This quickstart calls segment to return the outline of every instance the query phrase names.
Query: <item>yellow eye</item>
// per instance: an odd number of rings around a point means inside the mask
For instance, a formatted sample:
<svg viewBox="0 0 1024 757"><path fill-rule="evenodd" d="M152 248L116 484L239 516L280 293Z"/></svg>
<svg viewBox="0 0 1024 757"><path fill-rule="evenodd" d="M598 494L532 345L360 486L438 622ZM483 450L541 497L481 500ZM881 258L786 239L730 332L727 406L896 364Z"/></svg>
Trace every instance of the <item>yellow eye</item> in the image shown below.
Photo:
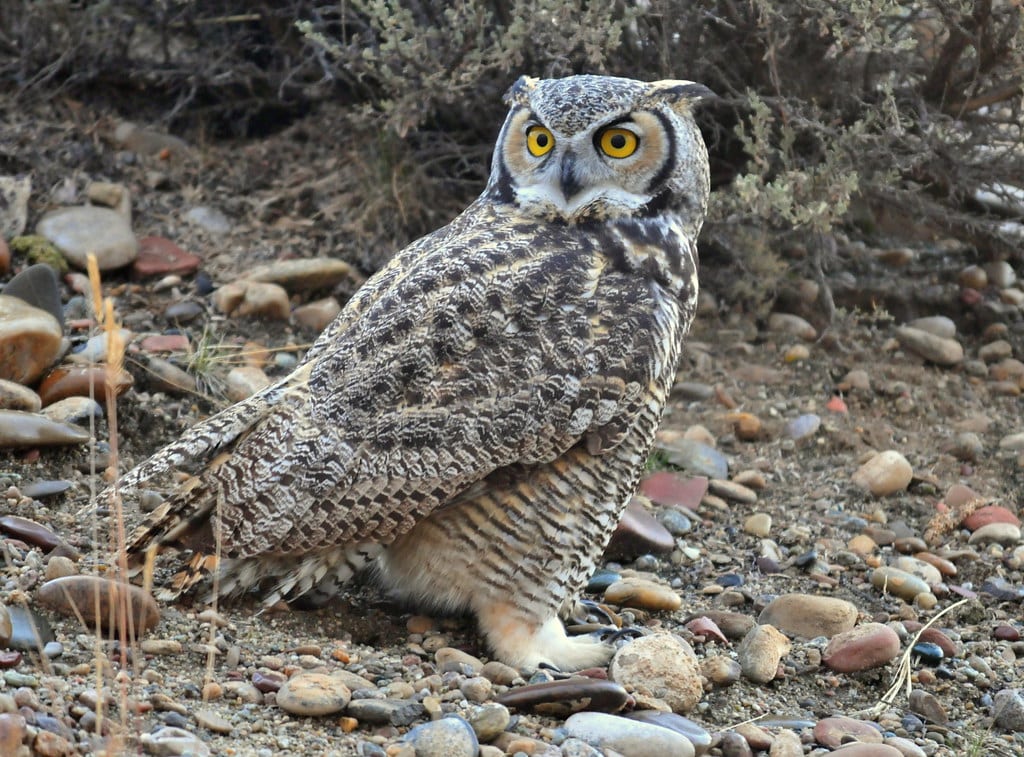
<svg viewBox="0 0 1024 757"><path fill-rule="evenodd" d="M609 128L601 133L599 139L600 149L608 156L614 158L625 158L631 156L637 149L639 145L639 139L633 132L622 128Z"/></svg>
<svg viewBox="0 0 1024 757"><path fill-rule="evenodd" d="M541 157L551 151L554 145L554 137L548 129L542 126L534 125L527 130L527 146L530 154L536 157Z"/></svg>

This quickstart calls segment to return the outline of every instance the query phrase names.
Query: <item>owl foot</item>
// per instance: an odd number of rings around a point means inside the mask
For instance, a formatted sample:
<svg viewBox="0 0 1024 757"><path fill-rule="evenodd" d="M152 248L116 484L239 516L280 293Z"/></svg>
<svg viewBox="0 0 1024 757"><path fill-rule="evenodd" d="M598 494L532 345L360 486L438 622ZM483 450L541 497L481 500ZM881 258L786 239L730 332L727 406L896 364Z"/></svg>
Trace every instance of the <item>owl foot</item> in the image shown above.
<svg viewBox="0 0 1024 757"><path fill-rule="evenodd" d="M569 636L560 620L556 616L540 622L524 620L519 609L504 603L499 603L477 612L481 630L486 637L496 657L507 664L522 670L535 670L543 667L565 672L606 665L614 652L614 646L595 635Z"/></svg>

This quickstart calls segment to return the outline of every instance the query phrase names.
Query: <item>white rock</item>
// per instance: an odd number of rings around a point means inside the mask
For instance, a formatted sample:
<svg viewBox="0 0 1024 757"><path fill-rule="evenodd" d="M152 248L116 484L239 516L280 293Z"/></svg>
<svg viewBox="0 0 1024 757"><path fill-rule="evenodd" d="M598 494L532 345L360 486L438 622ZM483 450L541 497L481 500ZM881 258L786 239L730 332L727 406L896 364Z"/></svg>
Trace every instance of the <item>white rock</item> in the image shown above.
<svg viewBox="0 0 1024 757"><path fill-rule="evenodd" d="M657 633L641 637L618 649L609 667L609 677L631 692L664 700L676 713L683 713L692 709L700 700L703 694L703 684L697 658L689 644L673 634Z"/></svg>
<svg viewBox="0 0 1024 757"><path fill-rule="evenodd" d="M88 206L80 206L59 209L44 216L37 225L36 231L55 245L71 263L85 270L89 253L95 254L99 270L104 271L119 268L131 263L137 256L138 244L129 224L121 214L107 208Z"/></svg>
<svg viewBox="0 0 1024 757"><path fill-rule="evenodd" d="M807 341L812 341L817 338L817 333L814 327L807 321L801 317L793 314L781 313L773 313L769 316L768 325L768 330L793 335L798 337Z"/></svg>
<svg viewBox="0 0 1024 757"><path fill-rule="evenodd" d="M888 450L880 453L871 458L854 473L851 479L854 484L876 496L885 496L906 489L912 478L913 474L912 467L903 455L894 450Z"/></svg>
<svg viewBox="0 0 1024 757"><path fill-rule="evenodd" d="M603 713L589 712L579 712L566 719L564 727L569 736L579 739L599 748L614 750L625 757L694 757L695 751L692 743L682 735L666 728Z"/></svg>
<svg viewBox="0 0 1024 757"><path fill-rule="evenodd" d="M945 316L931 316L914 319L906 324L908 327L921 330L942 338L954 338L956 334L956 326L953 320Z"/></svg>
<svg viewBox="0 0 1024 757"><path fill-rule="evenodd" d="M189 210L184 217L186 221L203 229L212 234L219 235L227 234L232 228L231 223L227 216L219 210L208 206L196 206Z"/></svg>

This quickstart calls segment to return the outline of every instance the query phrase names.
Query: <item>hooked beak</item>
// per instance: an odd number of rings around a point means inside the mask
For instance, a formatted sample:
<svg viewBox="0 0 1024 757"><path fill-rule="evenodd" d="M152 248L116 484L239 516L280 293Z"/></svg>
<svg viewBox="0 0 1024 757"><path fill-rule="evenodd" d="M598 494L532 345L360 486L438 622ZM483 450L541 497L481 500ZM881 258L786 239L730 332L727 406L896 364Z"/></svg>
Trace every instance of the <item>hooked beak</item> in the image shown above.
<svg viewBox="0 0 1024 757"><path fill-rule="evenodd" d="M560 186L564 197L567 202L581 190L581 184L576 173L576 163L574 155L568 151L563 157L560 166Z"/></svg>

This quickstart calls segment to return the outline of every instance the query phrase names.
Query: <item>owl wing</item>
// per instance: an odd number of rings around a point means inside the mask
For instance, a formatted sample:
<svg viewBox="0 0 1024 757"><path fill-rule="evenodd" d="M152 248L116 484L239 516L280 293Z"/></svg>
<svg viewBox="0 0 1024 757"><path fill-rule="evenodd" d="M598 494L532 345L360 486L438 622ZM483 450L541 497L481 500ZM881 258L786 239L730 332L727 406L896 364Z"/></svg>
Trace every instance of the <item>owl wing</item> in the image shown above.
<svg viewBox="0 0 1024 757"><path fill-rule="evenodd" d="M305 381L281 395L279 403L251 432L239 439L233 453L200 477L201 487L221 503L218 514L224 554L237 558L261 554L299 554L363 540L387 542L488 474L507 466L550 462L581 441L596 455L615 447L636 415L649 368L633 358L637 324L618 320L613 301L636 311L621 291L607 301L594 296L598 273L585 270L590 256L568 253L552 258L534 257L528 246L510 254L506 244L497 246L502 255L481 255L452 264L432 255L401 274L318 353Z"/></svg>

